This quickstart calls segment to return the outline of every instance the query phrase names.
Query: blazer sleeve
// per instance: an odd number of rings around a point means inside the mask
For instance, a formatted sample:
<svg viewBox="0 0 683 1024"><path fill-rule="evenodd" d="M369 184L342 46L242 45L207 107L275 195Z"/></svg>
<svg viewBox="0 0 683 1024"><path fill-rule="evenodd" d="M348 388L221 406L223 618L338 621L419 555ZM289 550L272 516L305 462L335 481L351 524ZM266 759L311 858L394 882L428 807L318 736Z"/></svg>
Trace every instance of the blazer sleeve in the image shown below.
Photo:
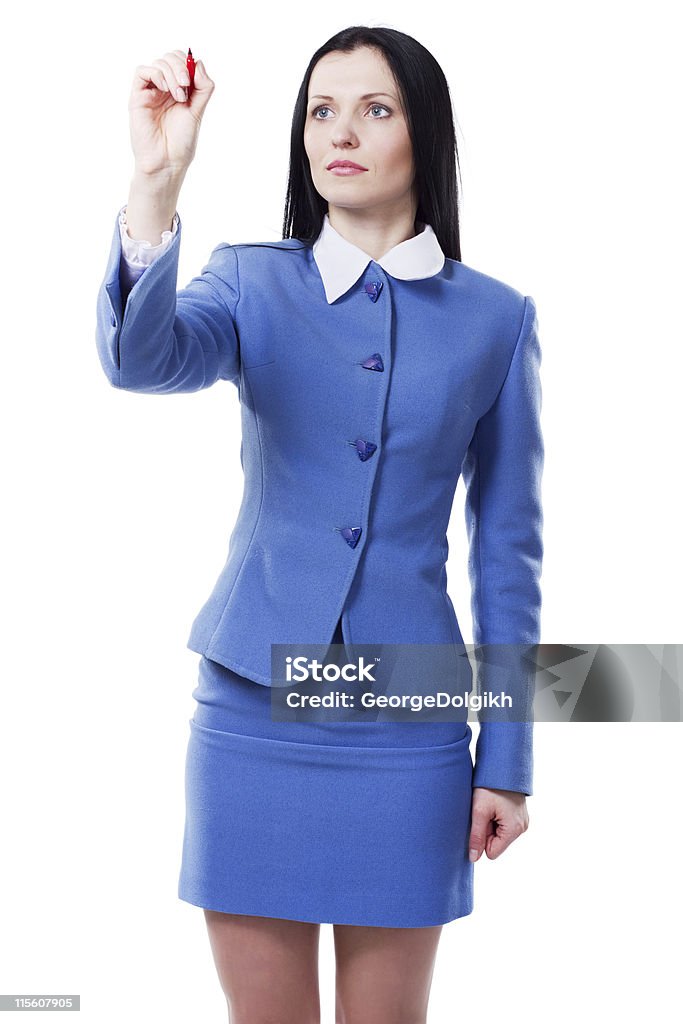
<svg viewBox="0 0 683 1024"><path fill-rule="evenodd" d="M106 272L97 297L96 343L100 363L111 385L124 390L158 394L196 391L210 386L220 379L229 380L237 386L240 372L239 342L235 317L240 294L236 252L230 244L223 243L214 248L208 262L183 290L177 290L178 263L182 224L178 216L176 233L169 247L145 269L129 291L122 284L123 252L117 215Z"/></svg>
<svg viewBox="0 0 683 1024"><path fill-rule="evenodd" d="M461 468L466 487L465 514L469 548L468 570L471 587L474 645L508 645L495 651L494 660L501 658L520 677L513 680L513 691L527 696L523 721L481 720L476 747L473 786L532 793L533 757L533 702L535 667L525 646L540 643L541 577L543 550L542 480L544 449L541 425L542 397L540 375L541 356L535 300L526 295L520 329L506 378L491 408L479 420Z"/></svg>

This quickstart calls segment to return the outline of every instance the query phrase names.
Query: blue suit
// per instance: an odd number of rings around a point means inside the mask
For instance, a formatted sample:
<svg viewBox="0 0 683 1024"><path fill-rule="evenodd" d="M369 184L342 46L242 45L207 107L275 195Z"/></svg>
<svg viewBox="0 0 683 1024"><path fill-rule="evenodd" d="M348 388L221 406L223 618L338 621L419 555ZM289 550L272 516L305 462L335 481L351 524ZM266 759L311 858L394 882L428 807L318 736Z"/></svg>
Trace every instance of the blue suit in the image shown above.
<svg viewBox="0 0 683 1024"><path fill-rule="evenodd" d="M217 245L200 275L176 290L181 224L171 245L144 273L123 304L119 281L121 243L117 223L97 304L97 347L103 370L113 387L152 394L197 391L223 379L236 385L241 405L244 494L224 567L191 628L187 647L259 683L270 686L270 643L329 644L340 616L346 643L463 643L446 585L447 529L457 480L464 478L475 644L536 644L540 638L542 535L541 484L543 453L538 325L533 298L462 263L446 258L442 271L424 280L397 280L371 258L355 284L329 304L311 249L295 238L262 244ZM482 723L477 749L474 785L532 793L531 723Z"/></svg>

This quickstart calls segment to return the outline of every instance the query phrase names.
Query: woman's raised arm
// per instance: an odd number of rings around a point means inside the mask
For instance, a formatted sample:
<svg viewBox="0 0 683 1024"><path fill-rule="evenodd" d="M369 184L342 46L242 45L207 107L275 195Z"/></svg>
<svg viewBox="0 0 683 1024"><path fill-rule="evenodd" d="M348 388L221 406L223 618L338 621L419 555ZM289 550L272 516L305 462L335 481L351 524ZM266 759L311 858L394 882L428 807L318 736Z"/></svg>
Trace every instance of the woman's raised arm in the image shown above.
<svg viewBox="0 0 683 1024"><path fill-rule="evenodd" d="M107 268L97 299L97 347L101 365L112 386L151 394L200 390L223 378L237 382L239 375L239 349L234 317L239 296L236 257L231 246L221 244L214 249L206 266L181 292L176 289L181 226L179 217L172 240L133 282L120 272L125 260L117 214ZM193 88L189 101L184 83L185 61L181 50L168 52L163 59L136 68L129 101L130 133L136 163L126 211L128 236L159 246L163 232L172 230L179 190L195 153L201 117L214 88L201 61L197 62Z"/></svg>

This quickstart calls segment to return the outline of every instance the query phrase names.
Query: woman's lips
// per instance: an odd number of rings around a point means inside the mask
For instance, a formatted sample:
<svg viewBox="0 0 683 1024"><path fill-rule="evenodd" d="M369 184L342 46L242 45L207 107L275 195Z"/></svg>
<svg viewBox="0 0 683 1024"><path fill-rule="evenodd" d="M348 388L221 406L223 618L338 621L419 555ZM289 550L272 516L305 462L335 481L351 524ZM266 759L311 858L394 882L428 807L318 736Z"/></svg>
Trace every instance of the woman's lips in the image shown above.
<svg viewBox="0 0 683 1024"><path fill-rule="evenodd" d="M340 165L330 168L330 172L337 175L344 176L364 173L365 169L359 167L347 166L338 166Z"/></svg>

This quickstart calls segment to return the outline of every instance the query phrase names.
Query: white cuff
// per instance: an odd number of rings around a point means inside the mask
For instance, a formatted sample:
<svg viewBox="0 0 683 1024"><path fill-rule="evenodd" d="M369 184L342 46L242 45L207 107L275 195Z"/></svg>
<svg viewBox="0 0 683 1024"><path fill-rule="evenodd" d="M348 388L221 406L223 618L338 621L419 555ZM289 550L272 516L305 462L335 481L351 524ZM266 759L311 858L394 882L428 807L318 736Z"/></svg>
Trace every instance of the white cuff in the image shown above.
<svg viewBox="0 0 683 1024"><path fill-rule="evenodd" d="M119 226L121 238L122 253L125 260L131 267L140 268L146 268L164 252L168 249L177 233L179 221L178 212L174 214L172 229L163 231L161 237L161 242L154 246L149 241L133 239L128 233L126 215L126 205L119 211Z"/></svg>

